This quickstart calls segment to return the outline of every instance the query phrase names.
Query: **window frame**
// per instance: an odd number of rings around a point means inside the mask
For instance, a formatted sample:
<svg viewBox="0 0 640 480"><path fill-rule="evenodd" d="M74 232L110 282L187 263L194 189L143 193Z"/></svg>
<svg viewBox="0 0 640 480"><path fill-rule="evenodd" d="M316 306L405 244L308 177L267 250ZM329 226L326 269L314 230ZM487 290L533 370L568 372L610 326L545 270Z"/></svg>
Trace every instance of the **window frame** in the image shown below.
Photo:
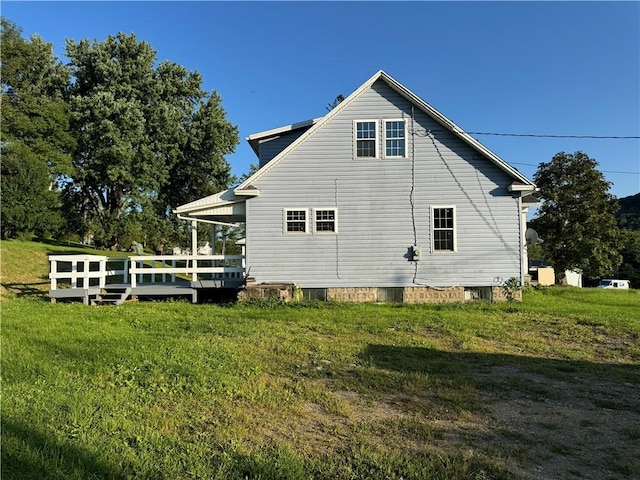
<svg viewBox="0 0 640 480"><path fill-rule="evenodd" d="M379 120L375 119L358 119L353 121L353 153L354 159L360 159L364 160L371 159L375 159L379 158ZM374 123L374 129L375 137L372 139L358 139L358 124L362 123ZM374 156L358 156L358 140L366 140L373 141L374 147Z"/></svg>
<svg viewBox="0 0 640 480"><path fill-rule="evenodd" d="M283 233L286 235L309 235L309 208L284 208L283 211ZM304 212L305 216L304 221L304 231L290 231L288 228L290 223L296 222L300 222L300 220L289 220L287 215L291 212Z"/></svg>
<svg viewBox="0 0 640 480"><path fill-rule="evenodd" d="M430 207L430 219L431 241L431 252L438 254L449 254L458 252L457 245L457 214L455 205L435 205ZM452 214L453 228L435 228L435 211L441 209L452 209ZM452 231L453 249L436 249L435 234L436 230L441 231Z"/></svg>
<svg viewBox="0 0 640 480"><path fill-rule="evenodd" d="M383 153L383 158L399 159L403 158L407 158L408 141L407 143L408 126L406 119L402 118L396 119L384 119L383 122L382 143ZM387 140L398 140L401 139L404 141L404 155L387 155ZM404 122L404 137L387 137L387 124L391 122Z"/></svg>
<svg viewBox="0 0 640 480"><path fill-rule="evenodd" d="M322 208L314 208L312 211L313 233L321 235L329 235L338 233L338 209L335 207L324 207ZM333 225L334 223L334 230L318 230L318 220L316 216L318 212L325 212L328 211L332 211L334 214ZM332 220L321 220L327 222Z"/></svg>

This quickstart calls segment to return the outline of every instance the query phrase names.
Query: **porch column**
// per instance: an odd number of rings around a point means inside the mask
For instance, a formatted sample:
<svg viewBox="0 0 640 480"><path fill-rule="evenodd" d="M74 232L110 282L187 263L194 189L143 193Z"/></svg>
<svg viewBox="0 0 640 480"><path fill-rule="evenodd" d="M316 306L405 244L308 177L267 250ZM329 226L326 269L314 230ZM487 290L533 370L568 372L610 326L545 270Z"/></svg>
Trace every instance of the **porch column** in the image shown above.
<svg viewBox="0 0 640 480"><path fill-rule="evenodd" d="M197 261L195 257L197 256L198 243L197 232L197 221L192 219L192 255L194 258L192 261L193 272L192 273L192 281L197 281L197 274L195 270L197 267Z"/></svg>
<svg viewBox="0 0 640 480"><path fill-rule="evenodd" d="M197 222L196 220L192 220L192 229L191 233L192 247L192 255L197 255L197 246L198 242L197 233Z"/></svg>
<svg viewBox="0 0 640 480"><path fill-rule="evenodd" d="M216 224L212 224L212 233L211 240L212 254L215 255L216 255L216 236L217 226Z"/></svg>

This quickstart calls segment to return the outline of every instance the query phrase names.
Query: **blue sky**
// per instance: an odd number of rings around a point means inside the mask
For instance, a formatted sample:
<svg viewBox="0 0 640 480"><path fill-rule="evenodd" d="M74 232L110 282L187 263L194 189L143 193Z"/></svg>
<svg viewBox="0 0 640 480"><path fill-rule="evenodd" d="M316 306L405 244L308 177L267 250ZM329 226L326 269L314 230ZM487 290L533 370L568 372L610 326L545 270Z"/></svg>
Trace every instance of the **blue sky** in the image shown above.
<svg viewBox="0 0 640 480"><path fill-rule="evenodd" d="M26 36L37 33L54 46L57 55L64 59L65 39L99 39L118 32L133 33L153 46L159 59L173 61L202 74L205 89L219 91L229 120L239 127L241 143L228 159L239 176L257 161L245 139L250 134L324 115L327 105L339 94L348 95L381 68L464 129L471 132L612 136L640 136L640 2L24 2L2 1L2 15L22 27ZM640 192L640 140L586 139L560 139L474 135L477 139L531 179L539 163L550 160L556 152L581 150L596 159L612 187L611 192L620 198Z"/></svg>

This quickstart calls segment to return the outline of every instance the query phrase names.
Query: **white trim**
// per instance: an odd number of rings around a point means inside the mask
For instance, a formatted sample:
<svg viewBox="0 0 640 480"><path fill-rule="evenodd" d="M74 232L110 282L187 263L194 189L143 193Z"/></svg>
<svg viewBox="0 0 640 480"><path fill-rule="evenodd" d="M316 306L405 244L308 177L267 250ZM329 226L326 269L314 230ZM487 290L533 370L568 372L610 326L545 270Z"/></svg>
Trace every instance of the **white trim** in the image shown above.
<svg viewBox="0 0 640 480"><path fill-rule="evenodd" d="M310 233L309 228L309 208L283 208L283 235L307 235ZM289 222L287 216L288 212L301 212L302 210L305 214L305 221L304 219L305 227L305 231L289 231L288 226Z"/></svg>
<svg viewBox="0 0 640 480"><path fill-rule="evenodd" d="M511 192L528 192L530 193L539 191L539 189L534 186L517 183L513 182L510 186L509 184L508 191Z"/></svg>
<svg viewBox="0 0 640 480"><path fill-rule="evenodd" d="M319 208L312 208L312 215L313 233L320 235L332 235L338 233L338 211L337 207L323 207ZM316 213L320 211L334 211L334 221L333 219L334 226L334 230L330 231L322 230L317 230L317 222ZM328 221L327 219L323 221Z"/></svg>
<svg viewBox="0 0 640 480"><path fill-rule="evenodd" d="M239 196L249 196L247 197L259 196L260 192L258 189L245 189L239 190L241 189L237 189L233 191L236 193L235 194Z"/></svg>
<svg viewBox="0 0 640 480"><path fill-rule="evenodd" d="M457 222L456 205L434 205L430 207L430 226L431 248L431 252L437 254L451 254L457 252L457 239L458 235L457 228ZM434 209L452 209L453 219L453 250L435 250L435 234ZM438 230L444 230L443 228Z"/></svg>
<svg viewBox="0 0 640 480"><path fill-rule="evenodd" d="M198 199L194 201L176 207L172 212L176 214L191 213L210 208L244 202L244 199L237 198L233 189L228 189L212 195Z"/></svg>
<svg viewBox="0 0 640 480"><path fill-rule="evenodd" d="M408 127L406 118L390 119L382 119L382 157L385 158L396 159L407 158L408 140ZM386 127L388 122L404 122L404 155L387 155L387 149L386 142L388 139L386 135L387 129ZM395 140L401 137L392 137L389 139Z"/></svg>
<svg viewBox="0 0 640 480"><path fill-rule="evenodd" d="M353 119L353 158L357 160L364 160L379 159L379 145L380 141L379 120L375 119ZM357 123L374 123L375 139L357 139ZM357 151L357 144L358 140L374 140L374 157L366 156L358 156Z"/></svg>

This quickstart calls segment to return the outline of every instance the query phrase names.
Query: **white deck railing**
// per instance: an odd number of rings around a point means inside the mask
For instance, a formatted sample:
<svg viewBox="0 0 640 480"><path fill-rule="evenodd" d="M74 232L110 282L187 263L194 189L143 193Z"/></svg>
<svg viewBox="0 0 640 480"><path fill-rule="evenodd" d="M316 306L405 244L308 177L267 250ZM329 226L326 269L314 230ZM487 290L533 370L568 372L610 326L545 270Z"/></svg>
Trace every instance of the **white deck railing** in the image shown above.
<svg viewBox="0 0 640 480"><path fill-rule="evenodd" d="M199 276L204 280L243 280L245 268L243 255L186 255L111 257L95 255L50 255L50 266L51 291L58 289L58 283L62 281L69 284L72 289L96 287L102 288L111 283L125 284L133 287L158 283L175 283L179 280L197 281Z"/></svg>
<svg viewBox="0 0 640 480"><path fill-rule="evenodd" d="M199 276L204 279L219 280L241 280L244 275L244 255L173 255L171 256L141 256L129 257L131 262L129 269L131 286L135 287L141 283L166 283L169 277L174 284L177 274L190 275L192 281L197 281Z"/></svg>

